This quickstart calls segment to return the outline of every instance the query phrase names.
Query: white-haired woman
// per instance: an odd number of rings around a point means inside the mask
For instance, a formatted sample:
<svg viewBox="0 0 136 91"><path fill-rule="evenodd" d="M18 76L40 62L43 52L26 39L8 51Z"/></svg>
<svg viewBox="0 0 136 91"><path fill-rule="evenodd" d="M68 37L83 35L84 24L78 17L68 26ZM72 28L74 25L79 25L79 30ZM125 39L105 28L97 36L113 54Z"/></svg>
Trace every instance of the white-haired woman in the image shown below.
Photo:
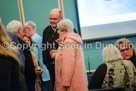
<svg viewBox="0 0 136 91"><path fill-rule="evenodd" d="M103 89L116 88L120 87L124 89L126 91L133 91L135 88L136 77L134 73L136 72L136 71L135 67L131 61L123 60L123 59L118 49L113 45L111 44L109 45L103 49L103 56L104 64L100 65L96 70L96 71L91 79L91 81L89 83L89 89Z"/></svg>
<svg viewBox="0 0 136 91"><path fill-rule="evenodd" d="M84 61L83 54L82 45L82 41L79 35L72 32L73 30L73 25L71 21L72 20L67 19L61 20L57 25L59 37L56 41L59 45L55 59L55 91L88 91L87 85L88 87L86 72ZM51 53L52 54L54 50L52 50Z"/></svg>

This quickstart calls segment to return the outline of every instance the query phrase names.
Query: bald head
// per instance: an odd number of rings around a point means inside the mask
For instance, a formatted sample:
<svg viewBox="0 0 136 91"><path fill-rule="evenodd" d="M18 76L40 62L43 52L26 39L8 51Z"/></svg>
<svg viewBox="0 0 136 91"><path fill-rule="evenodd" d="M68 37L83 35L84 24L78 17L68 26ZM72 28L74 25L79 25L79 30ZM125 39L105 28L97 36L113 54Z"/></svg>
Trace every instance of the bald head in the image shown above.
<svg viewBox="0 0 136 91"><path fill-rule="evenodd" d="M50 15L50 23L51 27L55 30L57 28L57 24L61 19L62 21L62 16L61 12L58 8L54 8L56 9L51 10Z"/></svg>
<svg viewBox="0 0 136 91"><path fill-rule="evenodd" d="M50 13L50 15L56 15L62 17L62 15L60 9L56 8L54 9L52 9Z"/></svg>

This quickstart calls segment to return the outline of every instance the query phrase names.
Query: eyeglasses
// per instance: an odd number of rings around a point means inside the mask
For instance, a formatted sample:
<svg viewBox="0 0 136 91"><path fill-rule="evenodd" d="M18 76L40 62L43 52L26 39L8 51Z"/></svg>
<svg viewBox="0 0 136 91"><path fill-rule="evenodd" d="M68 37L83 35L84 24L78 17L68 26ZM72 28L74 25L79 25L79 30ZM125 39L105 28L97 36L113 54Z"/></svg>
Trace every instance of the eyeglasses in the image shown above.
<svg viewBox="0 0 136 91"><path fill-rule="evenodd" d="M130 52L131 48L128 48L120 50L121 53Z"/></svg>
<svg viewBox="0 0 136 91"><path fill-rule="evenodd" d="M56 18L48 18L51 20L58 20L60 17Z"/></svg>

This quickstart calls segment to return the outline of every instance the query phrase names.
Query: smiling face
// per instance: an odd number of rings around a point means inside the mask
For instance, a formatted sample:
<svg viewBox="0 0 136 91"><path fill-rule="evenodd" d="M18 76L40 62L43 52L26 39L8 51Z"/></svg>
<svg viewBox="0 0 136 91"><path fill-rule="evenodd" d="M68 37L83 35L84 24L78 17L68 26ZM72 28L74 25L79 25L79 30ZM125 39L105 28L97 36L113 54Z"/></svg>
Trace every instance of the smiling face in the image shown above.
<svg viewBox="0 0 136 91"><path fill-rule="evenodd" d="M62 21L62 15L61 17L60 10L59 9L55 9L51 11L50 14L50 18L49 16L50 22L50 24L53 29L56 29L57 28L57 24L61 19Z"/></svg>
<svg viewBox="0 0 136 91"><path fill-rule="evenodd" d="M29 45L27 46L31 47L31 41L28 37L24 36L23 38L23 42L24 41Z"/></svg>

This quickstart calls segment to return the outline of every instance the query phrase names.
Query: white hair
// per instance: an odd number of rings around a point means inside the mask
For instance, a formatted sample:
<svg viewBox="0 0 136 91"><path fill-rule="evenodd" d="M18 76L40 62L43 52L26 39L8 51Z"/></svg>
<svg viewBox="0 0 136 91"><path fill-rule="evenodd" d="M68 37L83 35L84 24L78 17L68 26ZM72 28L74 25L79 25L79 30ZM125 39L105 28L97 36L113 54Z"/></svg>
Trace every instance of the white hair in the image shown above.
<svg viewBox="0 0 136 91"><path fill-rule="evenodd" d="M36 26L35 22L31 21L27 21L25 24L25 26L30 26L34 29L36 30Z"/></svg>
<svg viewBox="0 0 136 91"><path fill-rule="evenodd" d="M119 50L117 49L119 48L115 48L117 47L112 44L109 45L103 49L103 59L105 63L114 61L121 60L123 59L121 55Z"/></svg>
<svg viewBox="0 0 136 91"><path fill-rule="evenodd" d="M68 19L63 19L65 20L61 20L57 25L57 28L61 30L61 31L65 31L69 32L73 31L73 25L72 21Z"/></svg>
<svg viewBox="0 0 136 91"><path fill-rule="evenodd" d="M15 34L18 30L18 29L23 27L20 21L14 20L12 20L12 21L8 23L6 27L7 31L11 32L15 32Z"/></svg>

